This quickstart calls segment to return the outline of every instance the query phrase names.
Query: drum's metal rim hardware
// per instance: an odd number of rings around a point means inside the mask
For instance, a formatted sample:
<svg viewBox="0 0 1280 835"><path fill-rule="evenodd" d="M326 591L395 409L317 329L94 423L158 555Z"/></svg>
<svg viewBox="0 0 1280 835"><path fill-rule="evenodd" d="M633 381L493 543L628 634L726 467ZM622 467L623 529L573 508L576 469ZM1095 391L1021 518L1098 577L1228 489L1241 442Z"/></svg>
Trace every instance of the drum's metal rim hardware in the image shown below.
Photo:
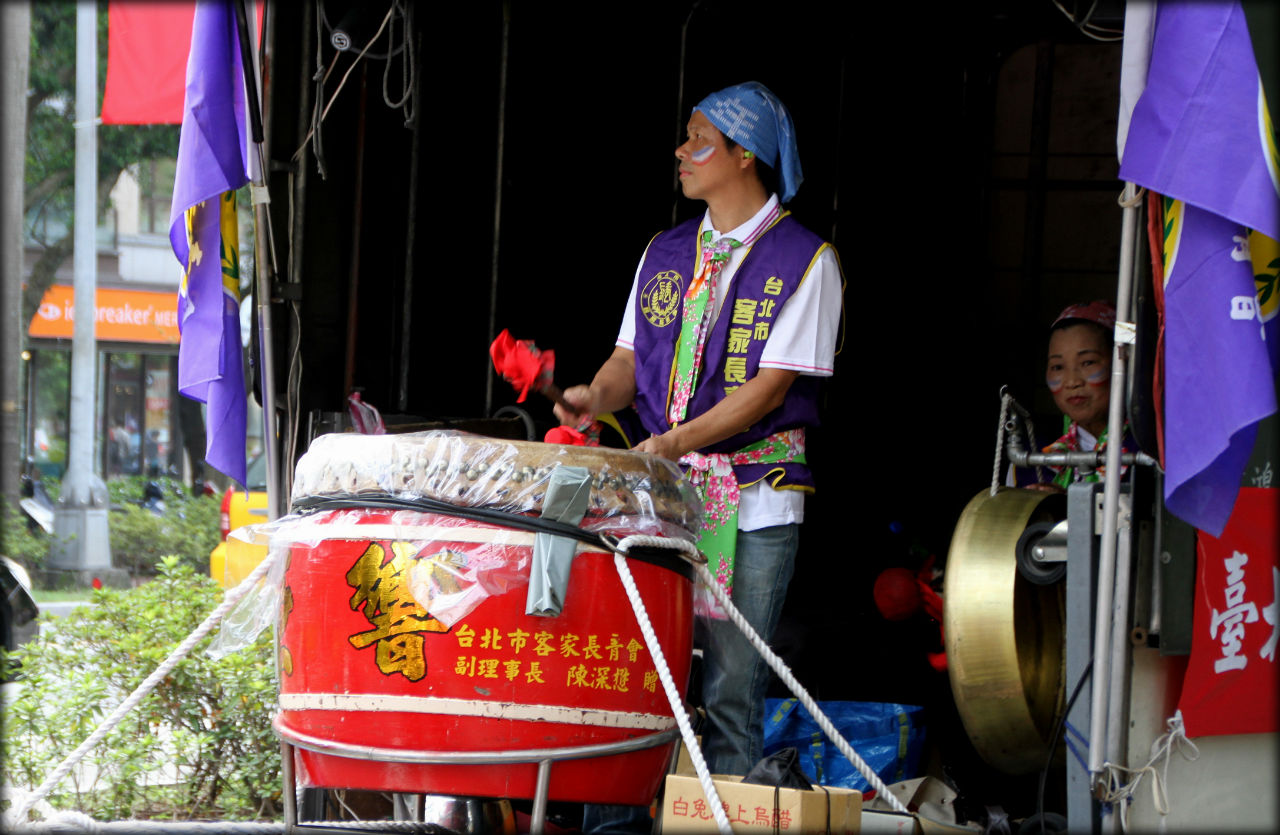
<svg viewBox="0 0 1280 835"><path fill-rule="evenodd" d="M537 533L547 533L576 540L612 553L617 553L617 538L546 518L520 515L490 508L461 506L427 497L410 499L384 495L372 495L358 498L342 497L311 497L294 502L292 511L303 516L327 510L359 509L406 510L452 516ZM691 582L695 580L695 568L689 557L674 549L636 547L629 549L623 556L673 571Z"/></svg>
<svg viewBox="0 0 1280 835"><path fill-rule="evenodd" d="M273 721L273 729L281 739L297 747L316 753L354 759L429 765L483 765L535 763L547 760L583 759L630 753L670 743L679 740L679 728L675 727L613 742L570 747L500 751L446 751L411 749L398 749L361 745L320 739L283 726L281 714L277 714Z"/></svg>

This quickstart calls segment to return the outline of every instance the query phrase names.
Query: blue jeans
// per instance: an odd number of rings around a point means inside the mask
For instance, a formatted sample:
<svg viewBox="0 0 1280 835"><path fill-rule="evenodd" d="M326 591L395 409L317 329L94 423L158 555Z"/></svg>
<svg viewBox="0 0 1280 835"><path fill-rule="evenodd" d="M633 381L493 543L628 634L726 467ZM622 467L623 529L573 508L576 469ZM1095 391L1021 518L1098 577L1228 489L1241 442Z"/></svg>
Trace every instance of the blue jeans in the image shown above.
<svg viewBox="0 0 1280 835"><path fill-rule="evenodd" d="M698 642L704 649L702 687L707 720L702 729L702 750L711 773L745 775L763 756L763 725L764 703L771 670L766 662L731 621L699 621ZM768 642L778 626L798 547L799 525L791 524L738 533L731 601L760 636ZM586 804L582 830L587 835L634 835L651 832L652 824L647 807Z"/></svg>
<svg viewBox="0 0 1280 835"><path fill-rule="evenodd" d="M730 620L708 620L701 622L704 651L703 694L707 719L702 731L702 750L712 773L744 775L763 757L763 726L764 704L771 671L764 659ZM770 640L779 622L798 547L799 526L791 524L738 533L731 601L765 642Z"/></svg>

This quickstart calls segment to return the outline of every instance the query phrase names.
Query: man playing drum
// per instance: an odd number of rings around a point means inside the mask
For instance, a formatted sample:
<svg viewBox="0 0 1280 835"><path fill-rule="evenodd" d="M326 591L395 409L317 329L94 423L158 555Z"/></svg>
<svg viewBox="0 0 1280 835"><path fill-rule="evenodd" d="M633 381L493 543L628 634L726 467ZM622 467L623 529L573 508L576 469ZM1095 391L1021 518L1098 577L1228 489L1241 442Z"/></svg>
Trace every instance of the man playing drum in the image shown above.
<svg viewBox="0 0 1280 835"><path fill-rule="evenodd" d="M736 607L766 640L777 626L794 564L805 494L814 484L805 459L805 427L818 424L820 378L831 375L841 317L843 281L835 249L795 221L785 208L803 180L791 118L783 103L761 83L747 82L713 93L695 106L687 126L687 141L675 149L684 196L707 203L705 214L654 236L637 270L615 350L589 384L566 389L564 398L577 412L556 406L557 417L567 425L633 404L649 437L634 448L681 462L702 499L706 517L699 546ZM762 719L770 669L735 627L714 609L705 621L703 694L707 716L701 745L713 773L744 774L762 757ZM626 831L626 816L589 806L584 831Z"/></svg>

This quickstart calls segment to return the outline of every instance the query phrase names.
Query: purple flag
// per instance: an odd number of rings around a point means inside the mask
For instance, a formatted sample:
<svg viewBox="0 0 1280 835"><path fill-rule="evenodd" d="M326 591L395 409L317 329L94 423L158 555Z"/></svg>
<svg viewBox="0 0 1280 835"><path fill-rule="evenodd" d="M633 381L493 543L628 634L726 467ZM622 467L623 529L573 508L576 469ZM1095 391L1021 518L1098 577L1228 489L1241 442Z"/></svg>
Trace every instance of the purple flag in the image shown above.
<svg viewBox="0 0 1280 835"><path fill-rule="evenodd" d="M1158 2L1145 90L1133 110L1119 177L1227 218L1276 239L1280 238L1280 178L1277 167L1276 135L1269 115L1245 18L1239 3L1207 0L1200 2Z"/></svg>
<svg viewBox="0 0 1280 835"><path fill-rule="evenodd" d="M174 254L186 272L179 293L178 311L180 332L178 383L181 394L206 404L206 462L243 485L245 480L246 403L239 322L239 279L233 201L230 228L221 221L222 195L247 183L248 144L245 140L245 99L242 65L233 7L225 0L200 0L195 9L169 235Z"/></svg>
<svg viewBox="0 0 1280 835"><path fill-rule="evenodd" d="M1254 445L1258 421L1276 411L1274 353L1276 300L1263 297L1250 260L1250 229L1274 239L1280 235L1276 142L1243 11L1238 2L1158 2L1145 89L1132 112L1119 176L1168 197L1165 230L1165 503L1178 517L1215 536L1221 534L1234 504L1243 470Z"/></svg>
<svg viewBox="0 0 1280 835"><path fill-rule="evenodd" d="M1165 309L1166 505L1175 515L1216 537L1220 535L1231 513L1243 471L1253 448L1258 422L1276 411L1275 375L1267 345L1278 340L1275 317L1263 323L1245 229L1237 223L1186 204L1175 204L1168 210L1166 225L1167 276Z"/></svg>

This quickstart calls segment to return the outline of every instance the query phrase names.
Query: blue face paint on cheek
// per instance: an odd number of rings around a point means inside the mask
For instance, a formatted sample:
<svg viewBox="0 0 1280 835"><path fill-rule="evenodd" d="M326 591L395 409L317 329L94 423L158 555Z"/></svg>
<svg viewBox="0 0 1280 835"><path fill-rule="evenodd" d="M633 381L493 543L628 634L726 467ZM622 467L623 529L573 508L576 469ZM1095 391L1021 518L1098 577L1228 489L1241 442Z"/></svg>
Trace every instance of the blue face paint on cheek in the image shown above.
<svg viewBox="0 0 1280 835"><path fill-rule="evenodd" d="M1061 391L1063 387L1063 376L1057 372L1046 374L1045 382L1051 393L1055 394Z"/></svg>
<svg viewBox="0 0 1280 835"><path fill-rule="evenodd" d="M708 145L691 153L690 157L690 161L697 165L705 165L711 160L716 150L715 145Z"/></svg>
<svg viewBox="0 0 1280 835"><path fill-rule="evenodd" d="M1108 383L1110 378L1110 372L1109 367L1105 367L1089 375L1086 379L1087 384L1091 386L1098 387L1102 386Z"/></svg>

